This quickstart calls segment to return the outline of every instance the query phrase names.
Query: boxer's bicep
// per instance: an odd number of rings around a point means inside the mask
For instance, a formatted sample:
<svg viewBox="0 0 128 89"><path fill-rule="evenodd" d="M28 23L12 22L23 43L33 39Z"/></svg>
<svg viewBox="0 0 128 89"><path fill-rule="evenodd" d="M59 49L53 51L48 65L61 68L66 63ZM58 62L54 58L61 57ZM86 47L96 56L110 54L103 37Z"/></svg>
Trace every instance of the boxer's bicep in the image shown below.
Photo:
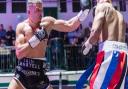
<svg viewBox="0 0 128 89"><path fill-rule="evenodd" d="M15 46L17 46L24 43L25 42L25 38L23 33L22 32L22 27L20 26L23 26L19 24L16 29L16 37Z"/></svg>
<svg viewBox="0 0 128 89"><path fill-rule="evenodd" d="M80 25L81 24L77 16L74 17L68 21L68 24L71 26L72 30L70 31L73 31L77 29Z"/></svg>
<svg viewBox="0 0 128 89"><path fill-rule="evenodd" d="M70 30L70 26L67 21L63 20L56 20L53 26L53 29L59 31L63 32L67 32L68 30L69 28Z"/></svg>
<svg viewBox="0 0 128 89"><path fill-rule="evenodd" d="M20 35L16 36L15 46L16 44L16 46L24 43L24 38L21 33Z"/></svg>
<svg viewBox="0 0 128 89"><path fill-rule="evenodd" d="M70 32L76 30L80 24L80 23L77 17L75 17L71 18L72 19L65 21L67 20L56 20L53 26L53 30L54 29L58 31L65 32Z"/></svg>

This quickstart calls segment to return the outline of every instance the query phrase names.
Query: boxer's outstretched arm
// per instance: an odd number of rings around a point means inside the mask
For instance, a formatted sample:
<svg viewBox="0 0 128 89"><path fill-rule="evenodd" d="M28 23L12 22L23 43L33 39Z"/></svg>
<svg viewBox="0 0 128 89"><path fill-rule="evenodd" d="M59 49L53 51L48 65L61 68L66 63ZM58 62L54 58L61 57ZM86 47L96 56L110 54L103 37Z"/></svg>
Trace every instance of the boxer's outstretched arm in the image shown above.
<svg viewBox="0 0 128 89"><path fill-rule="evenodd" d="M42 18L41 25L42 26L46 28L48 28L63 32L70 32L76 30L79 26L87 17L90 11L91 5L91 1L89 0L81 0L82 8L80 12L75 16L72 18L68 20L58 20L52 17L48 17ZM47 25L48 23L49 25L50 26Z"/></svg>
<svg viewBox="0 0 128 89"><path fill-rule="evenodd" d="M75 17L72 18L72 19L65 21L67 20L55 20L53 27L53 29L58 30L56 31L66 32L70 32L75 30L79 27L80 23L80 22L77 16Z"/></svg>
<svg viewBox="0 0 128 89"><path fill-rule="evenodd" d="M80 23L80 22L77 16L72 18L69 20L58 20L52 17L49 16L47 17L42 18L41 24L40 25L47 29L52 29L62 32L70 32L75 30L79 27Z"/></svg>
<svg viewBox="0 0 128 89"><path fill-rule="evenodd" d="M78 17L79 16L76 16L68 20L58 20L52 17L49 16L47 17L42 18L41 23L40 25L47 29L48 27L48 29L52 29L62 32L69 32L73 31L77 29L81 23Z"/></svg>

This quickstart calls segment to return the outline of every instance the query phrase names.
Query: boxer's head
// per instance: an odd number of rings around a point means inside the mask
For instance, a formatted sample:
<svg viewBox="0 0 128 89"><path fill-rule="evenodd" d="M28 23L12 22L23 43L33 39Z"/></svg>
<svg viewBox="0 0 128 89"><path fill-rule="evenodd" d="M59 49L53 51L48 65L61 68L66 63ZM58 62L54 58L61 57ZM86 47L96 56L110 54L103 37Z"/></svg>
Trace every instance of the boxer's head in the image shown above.
<svg viewBox="0 0 128 89"><path fill-rule="evenodd" d="M42 11L43 9L42 4L42 0L28 0L27 4L27 8L29 19L34 23L39 23L41 21L42 15Z"/></svg>

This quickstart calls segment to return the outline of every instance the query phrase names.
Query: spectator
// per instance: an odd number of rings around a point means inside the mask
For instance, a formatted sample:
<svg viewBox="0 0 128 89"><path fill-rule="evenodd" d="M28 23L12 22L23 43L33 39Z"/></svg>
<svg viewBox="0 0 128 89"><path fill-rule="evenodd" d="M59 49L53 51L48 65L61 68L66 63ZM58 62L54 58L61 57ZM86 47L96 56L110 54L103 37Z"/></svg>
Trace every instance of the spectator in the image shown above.
<svg viewBox="0 0 128 89"><path fill-rule="evenodd" d="M82 44L85 40L86 41L90 34L90 30L89 27L84 28L81 32L81 35L80 38Z"/></svg>
<svg viewBox="0 0 128 89"><path fill-rule="evenodd" d="M2 37L0 40L0 47L5 47L6 46L5 41L4 37L3 39Z"/></svg>
<svg viewBox="0 0 128 89"><path fill-rule="evenodd" d="M9 46L14 46L15 36L15 32L12 27L11 24L8 28L8 30L7 30L5 38L6 38L6 45Z"/></svg>
<svg viewBox="0 0 128 89"><path fill-rule="evenodd" d="M67 33L64 33L64 39L63 37L64 43L65 44L69 44L68 40Z"/></svg>
<svg viewBox="0 0 128 89"><path fill-rule="evenodd" d="M0 24L0 39L4 39L6 34L6 30L4 28L3 24Z"/></svg>

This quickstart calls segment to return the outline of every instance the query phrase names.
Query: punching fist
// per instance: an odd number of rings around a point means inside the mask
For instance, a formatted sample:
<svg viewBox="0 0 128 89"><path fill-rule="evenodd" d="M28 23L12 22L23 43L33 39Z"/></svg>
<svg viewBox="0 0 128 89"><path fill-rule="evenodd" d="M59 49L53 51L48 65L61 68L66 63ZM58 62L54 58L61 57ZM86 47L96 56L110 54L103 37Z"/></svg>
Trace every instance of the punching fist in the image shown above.
<svg viewBox="0 0 128 89"><path fill-rule="evenodd" d="M92 43L91 45L88 40L83 44L82 49L82 51L84 55L87 55L92 47Z"/></svg>
<svg viewBox="0 0 128 89"><path fill-rule="evenodd" d="M36 47L43 39L47 38L47 34L45 30L45 29L42 28L44 27L40 28L39 28L35 34L33 34L35 35L31 37L28 42L32 48Z"/></svg>
<svg viewBox="0 0 128 89"><path fill-rule="evenodd" d="M81 0L82 9L81 10L78 14L77 16L80 22L83 22L87 17L90 11L91 7L91 1L89 0Z"/></svg>

